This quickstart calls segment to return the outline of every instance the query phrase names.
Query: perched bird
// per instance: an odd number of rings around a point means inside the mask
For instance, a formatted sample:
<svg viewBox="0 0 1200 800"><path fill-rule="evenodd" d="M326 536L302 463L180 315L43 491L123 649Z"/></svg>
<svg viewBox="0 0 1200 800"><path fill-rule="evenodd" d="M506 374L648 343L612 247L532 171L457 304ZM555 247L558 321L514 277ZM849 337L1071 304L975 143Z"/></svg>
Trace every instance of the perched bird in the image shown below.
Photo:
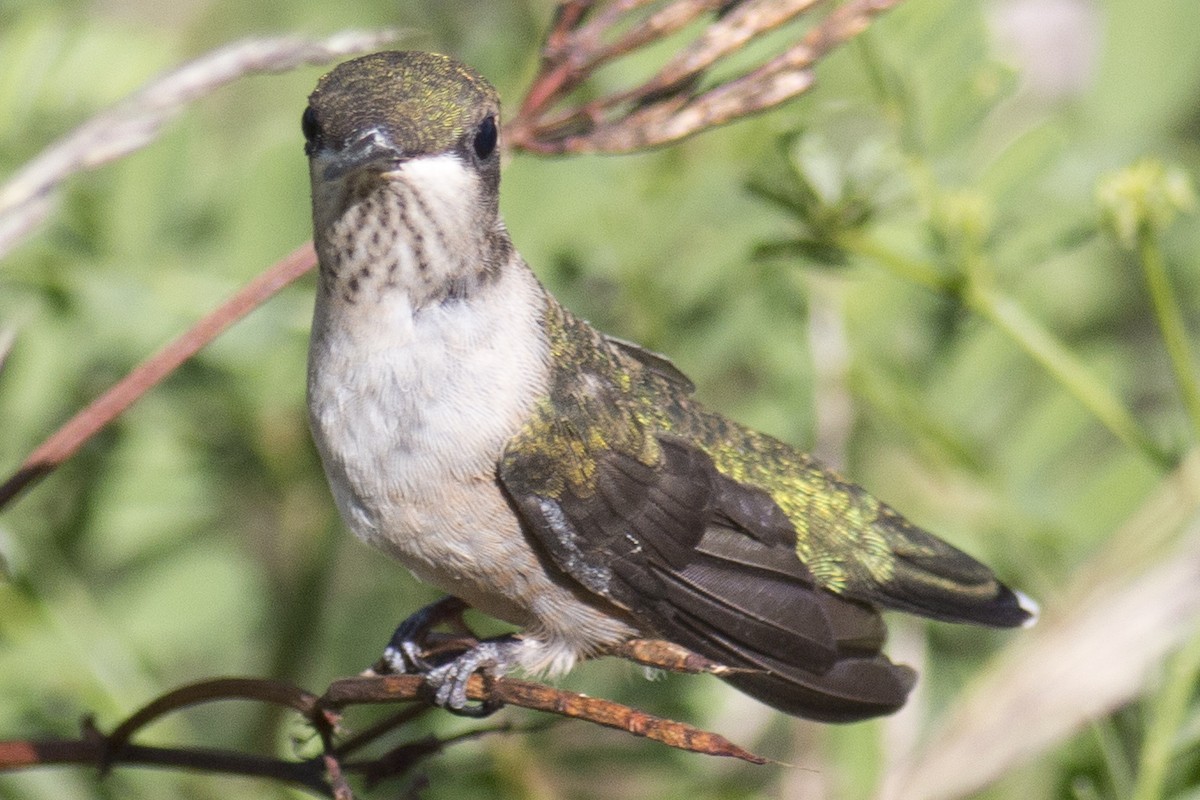
<svg viewBox="0 0 1200 800"><path fill-rule="evenodd" d="M320 80L301 119L311 175L315 243L320 265L308 369L310 423L339 511L356 535L395 557L421 579L520 629L520 634L484 642L426 674L441 704L464 707L466 681L476 670L561 673L581 659L633 638L659 638L730 668L725 680L773 707L808 718L845 722L888 713L903 705L915 674L880 654L885 635L880 609L898 609L937 619L1001 627L1026 625L1036 613L1031 600L1001 584L987 567L907 521L888 506L793 447L731 421L694 401L690 382L663 357L601 333L560 305L539 282L515 248L498 213L500 109L496 90L474 70L444 55L387 51L343 63Z"/></svg>

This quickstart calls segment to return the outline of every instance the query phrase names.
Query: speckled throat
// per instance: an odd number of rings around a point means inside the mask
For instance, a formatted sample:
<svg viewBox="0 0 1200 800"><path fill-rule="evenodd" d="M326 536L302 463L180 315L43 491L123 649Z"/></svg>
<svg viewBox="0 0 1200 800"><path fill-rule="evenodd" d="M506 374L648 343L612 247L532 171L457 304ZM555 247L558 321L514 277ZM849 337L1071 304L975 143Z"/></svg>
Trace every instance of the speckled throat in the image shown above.
<svg viewBox="0 0 1200 800"><path fill-rule="evenodd" d="M349 305L376 300L383 292L405 292L415 308L465 297L481 284L493 278L512 253L511 241L501 224L481 225L470 218L477 205L478 182L457 160L456 156L449 154L406 161L387 173L355 172L336 182L323 182L314 194L315 242L319 258L322 289Z"/></svg>

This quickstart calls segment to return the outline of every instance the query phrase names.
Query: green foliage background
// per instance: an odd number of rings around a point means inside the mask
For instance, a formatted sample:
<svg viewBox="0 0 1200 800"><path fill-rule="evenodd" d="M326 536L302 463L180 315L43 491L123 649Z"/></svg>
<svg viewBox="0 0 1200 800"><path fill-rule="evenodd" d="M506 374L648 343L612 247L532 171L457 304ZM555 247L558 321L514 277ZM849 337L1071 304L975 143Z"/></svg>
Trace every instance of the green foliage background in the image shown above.
<svg viewBox="0 0 1200 800"><path fill-rule="evenodd" d="M818 67L818 89L781 110L660 151L628 157L514 158L505 171L503 209L519 249L565 303L607 330L670 355L715 407L822 455L914 519L996 567L1001 576L1052 606L1064 585L1164 478L1164 465L1196 444L1196 421L1187 415L1172 367L1137 258L1106 234L1097 186L1147 156L1194 177L1200 162L1200 6L1192 0L1104 0L1095 3L1095 62L1082 84L1062 93L1046 91L987 25L1013 4L964 0L910 0ZM0 517L0 738L74 735L85 712L107 727L154 696L185 682L226 673L278 677L316 689L373 661L395 622L435 595L341 529L308 437L302 396L311 278L282 293L151 393L71 462ZM297 122L320 68L244 80L196 104L147 150L70 182L49 225L0 263L0 329L17 334L0 379L0 464L8 471L56 425L309 234L307 177ZM8 175L57 137L167 68L229 40L256 33L392 26L412 31L401 45L454 52L490 76L513 107L532 74L551 3L544 0L317 2L0 0L0 176ZM460 744L426 764L427 797L869 797L882 770L887 730L883 722L831 729L779 717L709 679L674 677L647 683L627 664L584 665L563 684L707 726L793 767L754 768L691 756L579 723ZM981 796L1115 798L1133 791L1158 683L1142 699L1011 774ZM158 772L58 769L0 777L0 798L295 796L263 782ZM990 655L1017 635L898 620L897 657L925 660L917 728L949 706ZM1084 405L1087 399L980 312L969 287L995 288L1045 329L1126 409L1151 443L1121 440ZM253 709L223 707L165 721L150 732L163 740L308 752L307 732ZM1142 232L1164 257L1177 305L1194 331L1200 286L1200 228L1177 192L1184 217ZM1200 798L1200 705L1185 696L1161 797ZM439 717L431 726L443 737L468 725ZM630 81L637 64L603 73L602 80Z"/></svg>

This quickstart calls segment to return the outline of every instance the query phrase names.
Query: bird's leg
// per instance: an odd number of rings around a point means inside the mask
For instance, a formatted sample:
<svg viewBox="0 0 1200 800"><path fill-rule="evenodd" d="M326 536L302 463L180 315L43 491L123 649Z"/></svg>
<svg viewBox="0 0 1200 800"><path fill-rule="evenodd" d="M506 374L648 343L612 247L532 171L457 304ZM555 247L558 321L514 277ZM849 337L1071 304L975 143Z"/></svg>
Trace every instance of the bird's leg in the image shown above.
<svg viewBox="0 0 1200 800"><path fill-rule="evenodd" d="M485 717L499 709L501 704L486 701L478 705L467 705L467 686L471 676L481 670L493 674L503 674L515 666L522 641L511 636L479 641L464 622L461 615L469 606L459 598L447 596L415 612L398 626L374 671L381 674L387 673L416 674L424 676L435 704L457 714L473 717ZM432 628L445 624L456 630L457 635L439 638Z"/></svg>
<svg viewBox="0 0 1200 800"><path fill-rule="evenodd" d="M438 650L445 650L446 641L431 643L432 629L442 624L449 624L461 634L453 639L455 651L470 650L478 641L461 618L468 605L455 596L446 596L422 608L407 618L397 627L374 670L380 674L392 673L427 674L436 667L427 660Z"/></svg>
<svg viewBox="0 0 1200 800"><path fill-rule="evenodd" d="M467 687L471 676L481 671L493 676L503 675L519 663L519 654L525 643L511 634L480 642L449 662L425 672L426 684L434 693L433 701L438 706L462 716L479 717L487 716L499 709L503 703L486 700L474 706L467 705Z"/></svg>

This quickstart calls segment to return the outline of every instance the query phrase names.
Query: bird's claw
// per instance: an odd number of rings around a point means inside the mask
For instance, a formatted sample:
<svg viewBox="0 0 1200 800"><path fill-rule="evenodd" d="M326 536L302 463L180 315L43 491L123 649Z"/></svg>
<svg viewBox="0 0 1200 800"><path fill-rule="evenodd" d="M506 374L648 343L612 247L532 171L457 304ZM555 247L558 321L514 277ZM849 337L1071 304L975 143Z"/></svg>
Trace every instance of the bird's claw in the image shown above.
<svg viewBox="0 0 1200 800"><path fill-rule="evenodd" d="M502 704L492 700L472 705L468 703L467 690L471 676L482 671L493 676L503 675L517 663L521 641L512 637L502 637L481 642L471 633L462 620L467 604L455 597L448 596L417 611L397 627L374 670L378 674L413 674L423 676L431 695L430 699L439 707L463 716L484 717L496 711ZM436 633L431 629L445 623L460 632L458 636Z"/></svg>
<svg viewBox="0 0 1200 800"><path fill-rule="evenodd" d="M481 717L491 715L503 705L499 701L485 700L477 705L468 705L467 689L471 676L481 671L495 677L502 675L516 665L522 642L511 636L479 643L449 662L425 672L426 684L433 693L433 702L440 707L462 716Z"/></svg>

